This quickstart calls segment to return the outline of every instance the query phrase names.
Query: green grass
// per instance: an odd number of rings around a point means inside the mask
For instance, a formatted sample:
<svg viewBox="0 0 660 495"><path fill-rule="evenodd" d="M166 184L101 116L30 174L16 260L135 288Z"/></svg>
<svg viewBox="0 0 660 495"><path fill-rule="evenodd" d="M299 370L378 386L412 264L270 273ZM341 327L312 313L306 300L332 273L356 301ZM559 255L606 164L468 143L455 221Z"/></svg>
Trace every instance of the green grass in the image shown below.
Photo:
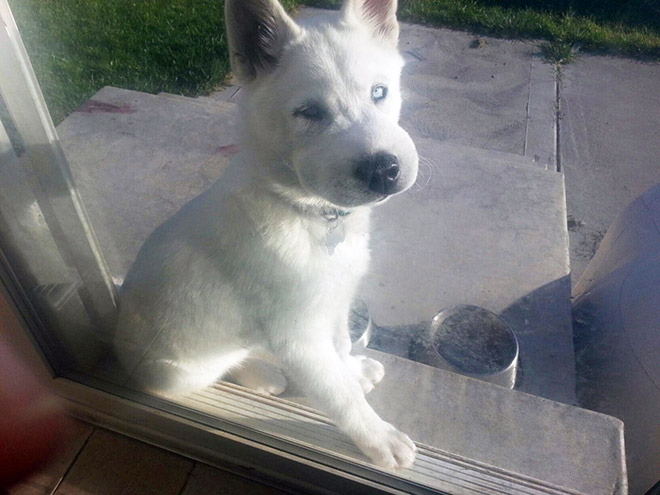
<svg viewBox="0 0 660 495"><path fill-rule="evenodd" d="M9 0L56 124L105 84L154 93L164 91L192 96L206 93L226 79L229 68L224 30L223 2L219 0ZM431 25L451 27L499 36L547 39L543 52L554 61L563 62L573 56L576 50L602 52L660 60L660 2L656 0L400 0L400 17L404 20ZM289 10L303 3L323 7L338 6L341 0L284 0Z"/></svg>
<svg viewBox="0 0 660 495"><path fill-rule="evenodd" d="M574 44L559 39L552 41L545 41L540 44L540 50L543 57L548 61L557 65L569 63L574 60L577 54L577 50Z"/></svg>
<svg viewBox="0 0 660 495"><path fill-rule="evenodd" d="M229 69L224 28L223 4L217 0L14 0L10 3L54 120L58 122L103 86L111 85L153 93L164 91L189 95L196 95L210 90L225 78Z"/></svg>
<svg viewBox="0 0 660 495"><path fill-rule="evenodd" d="M417 23L471 30L478 33L517 38L537 38L579 47L583 51L618 54L640 58L660 59L660 0L400 0L399 18L404 20ZM341 0L307 0L307 4L320 7L339 6Z"/></svg>

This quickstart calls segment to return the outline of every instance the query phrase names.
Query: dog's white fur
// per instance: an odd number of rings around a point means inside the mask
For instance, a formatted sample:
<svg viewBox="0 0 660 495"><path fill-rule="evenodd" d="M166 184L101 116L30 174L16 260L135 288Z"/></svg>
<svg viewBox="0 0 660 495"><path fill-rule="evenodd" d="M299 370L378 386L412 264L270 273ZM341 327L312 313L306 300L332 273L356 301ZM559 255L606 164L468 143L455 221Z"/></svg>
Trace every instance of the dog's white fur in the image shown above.
<svg viewBox="0 0 660 495"><path fill-rule="evenodd" d="M295 23L275 0L227 0L225 8L233 71L242 83L242 150L233 168L252 177L240 187L225 177L158 228L145 242L123 285L115 344L117 355L141 388L170 397L199 389L232 372L235 381L265 393L279 394L286 388L285 374L296 382L377 465L391 469L409 466L415 458L415 447L408 437L380 418L363 397L385 374L381 363L363 356L352 356L348 327L349 307L369 261L368 240L370 206L410 187L417 175L417 155L410 137L397 125L400 108L399 78L403 62L397 51L396 0L348 0L334 17ZM381 152L398 157L400 172L395 188L386 195L372 190L354 173L360 158ZM337 224L346 237L332 249L328 247L328 233ZM322 108L322 118L302 114L301 108ZM385 99L373 98L374 86L387 86ZM328 212L351 212L335 220L328 220Z"/></svg>

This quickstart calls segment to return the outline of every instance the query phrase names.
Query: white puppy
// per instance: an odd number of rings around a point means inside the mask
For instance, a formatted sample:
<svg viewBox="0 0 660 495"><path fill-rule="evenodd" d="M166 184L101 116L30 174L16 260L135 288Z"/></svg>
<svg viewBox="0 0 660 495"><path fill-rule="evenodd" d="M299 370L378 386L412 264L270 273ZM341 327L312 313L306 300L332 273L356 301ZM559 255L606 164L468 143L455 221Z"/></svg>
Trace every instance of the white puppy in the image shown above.
<svg viewBox="0 0 660 495"><path fill-rule="evenodd" d="M398 123L401 102L399 80L403 62L397 50L396 0L346 0L339 14L296 24L275 0L225 0L226 18L233 72L242 84L241 153L233 167L250 172L252 179L238 188L225 177L158 228L144 244L123 285L115 347L121 361L141 388L170 397L203 388L231 372L237 382L265 393L281 393L286 387L285 373L378 465L392 470L411 465L416 449L408 437L381 419L368 404L364 396L384 375L382 364L366 357L349 355L348 310L368 263L369 207L411 186L416 179L418 159L413 142Z"/></svg>

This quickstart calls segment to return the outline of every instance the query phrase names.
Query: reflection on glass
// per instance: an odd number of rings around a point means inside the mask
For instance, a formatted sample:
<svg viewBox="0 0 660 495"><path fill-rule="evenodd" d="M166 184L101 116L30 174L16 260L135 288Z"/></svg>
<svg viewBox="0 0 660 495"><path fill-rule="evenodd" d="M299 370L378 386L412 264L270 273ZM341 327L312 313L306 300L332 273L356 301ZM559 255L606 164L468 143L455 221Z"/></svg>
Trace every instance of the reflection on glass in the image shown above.
<svg viewBox="0 0 660 495"><path fill-rule="evenodd" d="M488 395L492 412L502 405L505 396L483 384L439 371L446 369L569 403L574 397L568 273L563 243L563 182L529 167L512 167L482 150L463 148L429 138L427 79L410 79L414 99L403 127L416 130L415 145L398 123L401 101L399 78L403 62L395 47L398 31L394 3L347 0L341 13L293 22L277 2L227 1L227 21L233 69L241 85L230 105L104 87L58 127L78 185L90 213L91 227L42 102L25 81L0 81L12 87L0 134L0 243L41 324L39 335L52 352L58 373L103 385L108 390L180 411L181 406L241 427L322 452L362 461L366 458L308 403L323 410L375 464L390 469L413 465L417 483L432 483L434 474L420 474L442 454L421 447L417 463L411 437L438 448L471 455L476 451L469 430L448 439L456 416L469 427L480 422L481 393ZM432 34L415 30L414 41L426 56L437 56ZM470 305L479 316L451 313L467 303L496 311L501 317ZM414 48L407 53L418 62L423 58ZM121 290L117 312L114 284ZM416 185L418 158L423 167ZM135 390L167 399L158 401Z"/></svg>

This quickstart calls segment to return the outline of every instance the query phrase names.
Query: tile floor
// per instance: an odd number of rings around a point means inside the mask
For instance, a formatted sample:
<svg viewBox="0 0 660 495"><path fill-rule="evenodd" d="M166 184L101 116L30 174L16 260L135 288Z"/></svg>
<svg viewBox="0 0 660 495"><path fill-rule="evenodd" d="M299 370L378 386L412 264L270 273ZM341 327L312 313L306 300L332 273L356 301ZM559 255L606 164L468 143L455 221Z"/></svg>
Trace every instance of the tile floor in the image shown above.
<svg viewBox="0 0 660 495"><path fill-rule="evenodd" d="M74 434L69 444L52 463L29 479L9 489L4 495L182 495L229 495L233 494L268 495L285 495L289 493L195 461L104 429L80 422L76 422Z"/></svg>

